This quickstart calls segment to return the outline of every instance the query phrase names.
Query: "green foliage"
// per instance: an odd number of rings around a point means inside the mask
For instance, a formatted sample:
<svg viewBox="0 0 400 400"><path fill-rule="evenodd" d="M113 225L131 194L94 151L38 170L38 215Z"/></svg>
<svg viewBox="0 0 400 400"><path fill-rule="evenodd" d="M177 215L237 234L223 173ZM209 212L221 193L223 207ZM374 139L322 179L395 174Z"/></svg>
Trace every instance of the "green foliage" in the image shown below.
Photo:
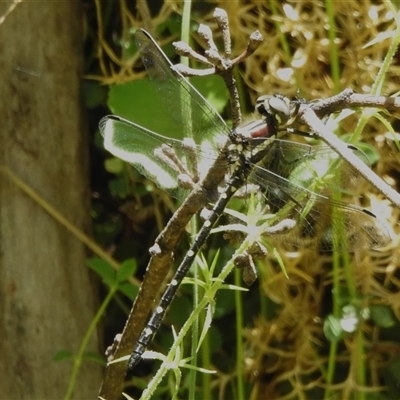
<svg viewBox="0 0 400 400"><path fill-rule="evenodd" d="M153 84L147 79L143 79L122 84L114 85L110 87L108 102L108 106L113 113L136 123L164 136L179 139L184 139L176 135L177 130L174 122L165 106L165 100L161 98L157 94ZM218 112L222 112L226 105L228 99L227 92L222 79L217 76L214 75L206 77L194 77L189 80L196 88L214 107Z"/></svg>
<svg viewBox="0 0 400 400"><path fill-rule="evenodd" d="M371 320L378 326L382 328L388 328L392 327L396 325L396 320L391 309L389 307L381 305L371 305L369 308L370 316Z"/></svg>
<svg viewBox="0 0 400 400"><path fill-rule="evenodd" d="M60 350L54 355L53 360L55 361L59 361L70 360L74 358L74 354L70 351L66 350Z"/></svg>
<svg viewBox="0 0 400 400"><path fill-rule="evenodd" d="M116 291L120 291L132 300L133 300L137 293L137 288L126 281L134 275L137 268L137 263L135 259L127 259L122 262L119 269L116 271L112 268L110 264L104 260L99 258L92 258L87 260L87 266L97 273L105 284L110 287L111 290Z"/></svg>
<svg viewBox="0 0 400 400"><path fill-rule="evenodd" d="M98 106L106 100L107 93L108 91L106 87L100 85L96 82L91 81L87 80L83 80L83 92L84 100L86 107L90 109Z"/></svg>

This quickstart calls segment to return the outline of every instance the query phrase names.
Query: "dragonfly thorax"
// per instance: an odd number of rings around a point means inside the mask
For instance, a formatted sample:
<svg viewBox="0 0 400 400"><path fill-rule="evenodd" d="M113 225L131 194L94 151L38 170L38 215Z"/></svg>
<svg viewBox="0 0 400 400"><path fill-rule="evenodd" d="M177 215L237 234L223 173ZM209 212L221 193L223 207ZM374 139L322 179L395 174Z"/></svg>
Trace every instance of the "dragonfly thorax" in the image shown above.
<svg viewBox="0 0 400 400"><path fill-rule="evenodd" d="M235 131L236 136L234 141L237 141L237 137L241 137L243 142L253 138L259 138L263 137L266 138L270 137L276 133L276 130L274 126L263 120L257 120L246 124L242 127L238 127Z"/></svg>

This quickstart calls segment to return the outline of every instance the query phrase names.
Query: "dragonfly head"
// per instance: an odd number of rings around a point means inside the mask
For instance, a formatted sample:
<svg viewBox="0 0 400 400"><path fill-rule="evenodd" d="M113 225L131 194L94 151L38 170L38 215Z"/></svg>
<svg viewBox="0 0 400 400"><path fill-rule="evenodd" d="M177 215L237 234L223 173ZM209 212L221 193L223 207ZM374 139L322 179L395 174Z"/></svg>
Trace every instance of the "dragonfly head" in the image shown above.
<svg viewBox="0 0 400 400"><path fill-rule="evenodd" d="M286 126L293 122L293 120L296 115L296 111L297 107L293 107L292 102L286 97L279 95L262 95L257 100L256 107L255 107L258 112L267 119L267 123L272 123L276 129Z"/></svg>

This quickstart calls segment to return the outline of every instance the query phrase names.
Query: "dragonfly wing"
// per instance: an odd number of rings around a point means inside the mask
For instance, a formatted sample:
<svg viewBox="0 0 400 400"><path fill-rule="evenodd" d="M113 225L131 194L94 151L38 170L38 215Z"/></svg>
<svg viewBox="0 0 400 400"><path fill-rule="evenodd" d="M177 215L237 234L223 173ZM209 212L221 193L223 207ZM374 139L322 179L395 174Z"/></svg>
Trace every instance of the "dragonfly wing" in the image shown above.
<svg viewBox="0 0 400 400"><path fill-rule="evenodd" d="M183 142L175 139L165 137L142 127L134 123L117 116L110 115L103 118L100 122L99 127L100 131L104 138L104 146L110 153L134 166L138 171L175 197L180 198L183 190L179 183L179 177L187 173L189 180L192 176L192 167L194 162L190 155L195 152L188 152L184 147Z"/></svg>
<svg viewBox="0 0 400 400"><path fill-rule="evenodd" d="M219 144L225 141L231 132L219 114L197 90L178 72L173 69L173 66L169 60L158 45L146 31L140 29L135 32L135 37L143 63L145 66L149 76L164 102L182 137L192 137L199 146L205 141L212 142L217 153Z"/></svg>
<svg viewBox="0 0 400 400"><path fill-rule="evenodd" d="M361 249L382 247L389 242L390 238L386 229L373 214L366 210L331 198L309 190L292 182L269 170L254 165L249 180L257 184L260 188L265 206L265 212L271 215L270 223L275 225L288 218L295 222L295 226L286 232L274 234L274 238L290 245L325 251L330 251L334 249L341 251L355 251Z"/></svg>
<svg viewBox="0 0 400 400"><path fill-rule="evenodd" d="M270 170L296 184L312 191L329 196L332 192L349 193L359 187L360 182L364 179L354 167L344 160L334 151L327 145L315 146L282 140L276 139L271 145L268 154L259 165L264 168ZM365 163L368 164L368 159L362 151L353 146L351 146L353 153Z"/></svg>

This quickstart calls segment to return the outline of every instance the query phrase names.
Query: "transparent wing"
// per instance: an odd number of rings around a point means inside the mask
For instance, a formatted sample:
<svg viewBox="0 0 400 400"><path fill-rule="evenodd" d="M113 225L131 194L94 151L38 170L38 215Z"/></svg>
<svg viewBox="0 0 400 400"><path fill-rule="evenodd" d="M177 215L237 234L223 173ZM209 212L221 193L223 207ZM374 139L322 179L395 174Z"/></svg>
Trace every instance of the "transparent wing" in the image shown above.
<svg viewBox="0 0 400 400"><path fill-rule="evenodd" d="M110 115L103 118L99 124L100 131L104 138L104 146L110 153L134 166L138 171L175 197L180 199L186 191L183 186L186 178L186 184L194 183L210 167L203 164L213 162L211 155L200 160L196 159L198 154L208 155L207 150L194 146L185 145L184 141L168 138L146 129L134 123L117 116Z"/></svg>
<svg viewBox="0 0 400 400"><path fill-rule="evenodd" d="M196 89L179 73L174 70L172 64L157 44L146 31L139 29L135 34L136 41L141 57L149 76L164 102L167 109L171 117L176 122L176 129L181 133L180 138L192 137L199 146L205 141L212 143L216 150L221 142L225 141L230 134L230 130L218 113Z"/></svg>
<svg viewBox="0 0 400 400"><path fill-rule="evenodd" d="M252 166L249 181L256 184L260 189L260 201L264 203L264 212L271 217L270 222L275 225L288 218L295 222L295 227L284 233L274 234L274 238L296 247L312 248L327 251L334 249L344 251L354 251L359 249L381 247L388 243L390 239L387 230L377 219L374 215L367 210L335 199L336 193L349 194L350 190L356 188L362 177L346 162L339 157L327 146L311 146L277 140L270 146L270 151L260 164ZM354 147L354 153L362 159L366 160L364 153Z"/></svg>
<svg viewBox="0 0 400 400"><path fill-rule="evenodd" d="M298 185L319 193L323 193L329 196L332 191L339 191L343 193L348 193L358 187L360 181L364 179L357 170L344 160L327 145L314 146L288 141L276 139L268 148L268 153L258 165L265 169L270 170L279 175ZM359 149L350 145L352 152L365 163L368 164L368 160L365 154Z"/></svg>

